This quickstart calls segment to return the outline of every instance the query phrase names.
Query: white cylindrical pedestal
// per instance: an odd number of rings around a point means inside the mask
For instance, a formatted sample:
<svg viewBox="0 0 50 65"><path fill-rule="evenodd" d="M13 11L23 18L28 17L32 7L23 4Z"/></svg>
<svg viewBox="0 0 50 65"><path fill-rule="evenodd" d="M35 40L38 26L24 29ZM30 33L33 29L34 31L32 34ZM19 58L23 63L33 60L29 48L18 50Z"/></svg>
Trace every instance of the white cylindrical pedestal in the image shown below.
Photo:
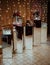
<svg viewBox="0 0 50 65"><path fill-rule="evenodd" d="M14 50L18 49L17 48L17 33L15 27L13 27L13 34L14 46Z"/></svg>
<svg viewBox="0 0 50 65"><path fill-rule="evenodd" d="M23 53L23 35L22 35L22 39L17 36L17 53ZM17 35L19 35L23 33L20 33L22 30L20 32L17 31ZM20 29L19 29L20 30ZM19 33L19 34L18 33Z"/></svg>
<svg viewBox="0 0 50 65"><path fill-rule="evenodd" d="M41 28L41 43L46 43L47 41L47 28Z"/></svg>
<svg viewBox="0 0 50 65"><path fill-rule="evenodd" d="M23 40L18 40L17 43L17 53L23 53Z"/></svg>
<svg viewBox="0 0 50 65"><path fill-rule="evenodd" d="M33 39L32 41L32 35L28 35L27 37L25 32L25 38L24 36L25 40L25 49L32 49L32 43ZM26 33L26 28L25 30L26 27L24 29Z"/></svg>
<svg viewBox="0 0 50 65"><path fill-rule="evenodd" d="M33 45L40 45L41 39L41 28L38 28L34 27L34 41Z"/></svg>
<svg viewBox="0 0 50 65"><path fill-rule="evenodd" d="M47 41L47 23L42 23L41 32L41 43L46 43Z"/></svg>

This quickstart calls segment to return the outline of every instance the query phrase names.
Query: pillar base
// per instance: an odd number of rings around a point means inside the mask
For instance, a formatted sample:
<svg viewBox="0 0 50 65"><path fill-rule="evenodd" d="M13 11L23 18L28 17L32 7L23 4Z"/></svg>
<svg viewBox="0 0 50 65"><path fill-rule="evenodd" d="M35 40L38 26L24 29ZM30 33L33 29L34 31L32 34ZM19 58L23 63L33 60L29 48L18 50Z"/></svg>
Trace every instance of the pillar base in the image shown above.
<svg viewBox="0 0 50 65"><path fill-rule="evenodd" d="M25 50L25 47L23 47L23 50Z"/></svg>
<svg viewBox="0 0 50 65"><path fill-rule="evenodd" d="M14 54L16 54L16 51L11 52Z"/></svg>

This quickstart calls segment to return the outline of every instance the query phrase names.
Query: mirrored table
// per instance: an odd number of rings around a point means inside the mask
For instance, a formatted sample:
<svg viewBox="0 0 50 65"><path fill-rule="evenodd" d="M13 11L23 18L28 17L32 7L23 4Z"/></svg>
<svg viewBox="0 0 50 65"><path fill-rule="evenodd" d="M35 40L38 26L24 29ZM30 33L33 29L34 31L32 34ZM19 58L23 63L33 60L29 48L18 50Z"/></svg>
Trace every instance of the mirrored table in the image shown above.
<svg viewBox="0 0 50 65"><path fill-rule="evenodd" d="M7 44L11 44L11 30L9 29L3 29L2 33L2 37L3 41L9 43Z"/></svg>

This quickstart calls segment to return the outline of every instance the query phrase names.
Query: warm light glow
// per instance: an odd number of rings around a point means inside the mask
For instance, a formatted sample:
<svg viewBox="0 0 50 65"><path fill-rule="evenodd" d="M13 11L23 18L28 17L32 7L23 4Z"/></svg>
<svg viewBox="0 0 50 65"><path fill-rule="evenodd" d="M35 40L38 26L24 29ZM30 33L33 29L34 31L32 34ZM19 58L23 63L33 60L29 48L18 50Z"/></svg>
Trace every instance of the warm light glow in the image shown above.
<svg viewBox="0 0 50 65"><path fill-rule="evenodd" d="M17 3L20 4L20 2Z"/></svg>
<svg viewBox="0 0 50 65"><path fill-rule="evenodd" d="M31 9L29 7L26 9Z"/></svg>
<svg viewBox="0 0 50 65"><path fill-rule="evenodd" d="M1 13L0 16L1 18Z"/></svg>
<svg viewBox="0 0 50 65"><path fill-rule="evenodd" d="M26 15L23 15L23 19L25 16Z"/></svg>
<svg viewBox="0 0 50 65"><path fill-rule="evenodd" d="M32 17L32 16L34 12L37 12L35 10L39 10L40 11L42 10L43 12L40 12L40 15L41 15L41 13L42 13L42 18L44 18L45 17L46 18L47 17L47 14L46 13L47 11L44 12L44 10L47 10L47 4L44 1L41 0L38 2L38 0L5 0L4 2L3 0L0 0L0 19L2 16L1 15L5 16L5 18L2 19L6 20L7 17L6 16L12 16L13 17L13 13L15 12L16 13L17 13L16 10L19 11L21 17L24 17L24 19L27 19L27 18L29 19L30 18L30 15ZM41 2L44 4L41 6ZM11 21L11 17L9 17ZM45 16L43 16L43 13ZM41 9L41 7L43 8ZM8 21L10 21L8 20ZM44 2L44 3L43 3ZM43 7L42 7L43 6ZM46 17L45 16L46 16ZM14 18L15 19L15 18ZM7 24L7 23L6 23Z"/></svg>
<svg viewBox="0 0 50 65"><path fill-rule="evenodd" d="M12 2L13 4L15 3L13 2Z"/></svg>
<svg viewBox="0 0 50 65"><path fill-rule="evenodd" d="M25 1L27 0L23 0Z"/></svg>
<svg viewBox="0 0 50 65"><path fill-rule="evenodd" d="M19 1L21 0L17 0Z"/></svg>
<svg viewBox="0 0 50 65"><path fill-rule="evenodd" d="M11 8L8 7L7 9L9 10Z"/></svg>
<svg viewBox="0 0 50 65"><path fill-rule="evenodd" d="M8 13L8 10L6 10L6 13Z"/></svg>
<svg viewBox="0 0 50 65"><path fill-rule="evenodd" d="M32 8L31 11L32 12L33 12Z"/></svg>
<svg viewBox="0 0 50 65"><path fill-rule="evenodd" d="M0 2L1 4L1 0Z"/></svg>
<svg viewBox="0 0 50 65"><path fill-rule="evenodd" d="M25 5L22 6L25 7Z"/></svg>
<svg viewBox="0 0 50 65"><path fill-rule="evenodd" d="M25 2L24 3L25 5Z"/></svg>
<svg viewBox="0 0 50 65"><path fill-rule="evenodd" d="M7 4L8 2L8 0L7 0Z"/></svg>
<svg viewBox="0 0 50 65"><path fill-rule="evenodd" d="M8 4L7 5L8 7Z"/></svg>
<svg viewBox="0 0 50 65"><path fill-rule="evenodd" d="M2 10L1 7L0 10Z"/></svg>
<svg viewBox="0 0 50 65"><path fill-rule="evenodd" d="M9 19L9 16L7 16L7 19Z"/></svg>
<svg viewBox="0 0 50 65"><path fill-rule="evenodd" d="M29 5L29 3L26 4Z"/></svg>
<svg viewBox="0 0 50 65"><path fill-rule="evenodd" d="M15 3L13 6L15 7Z"/></svg>
<svg viewBox="0 0 50 65"><path fill-rule="evenodd" d="M9 23L10 25L10 22Z"/></svg>
<svg viewBox="0 0 50 65"><path fill-rule="evenodd" d="M3 17L1 17L1 20L3 20Z"/></svg>
<svg viewBox="0 0 50 65"><path fill-rule="evenodd" d="M19 11L20 13L22 12L20 11Z"/></svg>
<svg viewBox="0 0 50 65"><path fill-rule="evenodd" d="M21 7L21 5L18 6Z"/></svg>
<svg viewBox="0 0 50 65"><path fill-rule="evenodd" d="M24 12L24 18L26 14Z"/></svg>

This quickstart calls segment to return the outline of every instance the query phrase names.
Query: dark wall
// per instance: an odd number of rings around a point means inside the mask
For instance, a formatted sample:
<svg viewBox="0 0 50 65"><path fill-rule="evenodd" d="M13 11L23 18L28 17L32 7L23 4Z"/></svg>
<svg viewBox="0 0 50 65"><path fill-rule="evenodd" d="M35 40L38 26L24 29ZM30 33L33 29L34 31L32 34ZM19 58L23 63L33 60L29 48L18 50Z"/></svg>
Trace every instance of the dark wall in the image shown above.
<svg viewBox="0 0 50 65"><path fill-rule="evenodd" d="M47 16L48 14L47 18L48 22L47 20L48 26L48 35L50 35L50 2L48 2L48 11Z"/></svg>

